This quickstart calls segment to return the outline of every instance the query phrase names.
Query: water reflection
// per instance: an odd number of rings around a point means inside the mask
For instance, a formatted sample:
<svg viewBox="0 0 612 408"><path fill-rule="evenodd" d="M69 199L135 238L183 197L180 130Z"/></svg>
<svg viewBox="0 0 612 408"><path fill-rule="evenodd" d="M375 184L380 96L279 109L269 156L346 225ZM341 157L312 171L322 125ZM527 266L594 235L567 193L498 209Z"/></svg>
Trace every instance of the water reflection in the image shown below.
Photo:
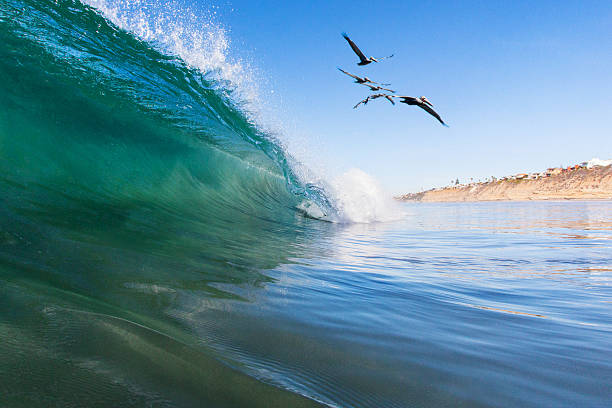
<svg viewBox="0 0 612 408"><path fill-rule="evenodd" d="M610 358L612 253L608 245L612 203L489 203L485 204L406 205L410 215L401 222L360 225L334 225L287 214L277 222L260 219L242 223L239 235L226 232L224 216L207 224L167 216L152 222L166 226L153 243L146 239L147 229L127 228L101 233L74 225L68 230L25 223L3 227L2 277L14 285L3 292L12 310L48 323L28 326L2 315L10 324L5 333L49 344L45 348L77 364L102 385L111 379L132 382L117 395L130 395L130 389L161 390L145 401L163 398L184 406L202 397L201 383L219 405L231 405L231 395L256 388L255 405L295 398L288 406L313 403L299 398L300 393L332 406L512 406L601 405L608 398L602 390L612 371ZM291 397L248 383L248 377L294 392ZM46 306L42 313L25 312L34 295ZM157 383L137 370L147 370L163 376ZM216 372L225 384L213 381L207 372Z"/></svg>
<svg viewBox="0 0 612 408"><path fill-rule="evenodd" d="M184 319L223 353L243 362L251 375L289 387L297 387L329 403L344 406L458 406L541 406L543 389L547 391L544 405L586 402L596 405L606 398L599 390L612 365L605 351L612 345L606 333L610 333L609 286L612 256L607 245L612 203L488 203L484 204L406 205L410 216L400 223L336 226L312 244L318 250L267 272L276 279L250 294L251 304L230 301L232 308L194 307ZM522 379L530 378L529 387Z"/></svg>

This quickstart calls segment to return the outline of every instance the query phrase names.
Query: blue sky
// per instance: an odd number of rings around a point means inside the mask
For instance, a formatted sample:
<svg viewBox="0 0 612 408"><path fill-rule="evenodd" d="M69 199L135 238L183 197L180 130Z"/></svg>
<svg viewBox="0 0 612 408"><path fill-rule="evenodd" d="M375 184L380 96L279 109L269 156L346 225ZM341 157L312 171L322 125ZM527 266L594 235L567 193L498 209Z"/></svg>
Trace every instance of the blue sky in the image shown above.
<svg viewBox="0 0 612 408"><path fill-rule="evenodd" d="M216 4L220 23L228 29L234 55L248 61L276 92L267 96L278 108L278 118L287 123L287 133L299 133L305 147L336 172L355 167L370 173L394 194L445 185L452 179L468 180L544 169L551 166L569 165L595 157L612 158L612 2L608 1L335 1L309 1L305 2L225 0ZM428 97L451 128L444 128L422 110L404 105L395 107L380 99L353 111L352 106L370 92L337 71L336 67L377 80L392 83L398 94ZM367 55L381 56L396 53L393 59L358 68L357 59L339 33L346 31Z"/></svg>

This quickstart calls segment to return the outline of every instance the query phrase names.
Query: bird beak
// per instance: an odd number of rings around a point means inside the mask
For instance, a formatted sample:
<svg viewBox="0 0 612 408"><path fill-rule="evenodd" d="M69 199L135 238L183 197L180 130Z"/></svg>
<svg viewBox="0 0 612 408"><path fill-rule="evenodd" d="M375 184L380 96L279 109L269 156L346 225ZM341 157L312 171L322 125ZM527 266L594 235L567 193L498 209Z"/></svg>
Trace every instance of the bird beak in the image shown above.
<svg viewBox="0 0 612 408"><path fill-rule="evenodd" d="M429 100L425 98L422 100L428 105L432 107L433 107L433 104L429 102Z"/></svg>

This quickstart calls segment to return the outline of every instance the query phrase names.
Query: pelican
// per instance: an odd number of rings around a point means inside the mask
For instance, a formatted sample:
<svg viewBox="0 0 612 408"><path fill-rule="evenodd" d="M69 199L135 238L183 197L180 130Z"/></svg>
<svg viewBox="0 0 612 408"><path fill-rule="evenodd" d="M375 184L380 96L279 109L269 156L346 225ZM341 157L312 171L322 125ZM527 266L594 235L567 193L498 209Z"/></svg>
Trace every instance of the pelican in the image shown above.
<svg viewBox="0 0 612 408"><path fill-rule="evenodd" d="M383 90L383 91L387 91L393 93L395 93L395 91L390 89L375 85L373 85L366 83L364 83L360 84L366 86L370 88L370 91L374 91L372 92Z"/></svg>
<svg viewBox="0 0 612 408"><path fill-rule="evenodd" d="M441 119L438 113L433 110L433 106L430 102L425 96L417 97L406 96L388 95L390 97L396 98L400 98L400 102L409 105L415 105L421 108L437 119L441 124L447 127L449 126Z"/></svg>
<svg viewBox="0 0 612 408"><path fill-rule="evenodd" d="M394 105L395 105L395 103L391 97L393 96L391 95L386 94L382 93L378 93L380 94L374 94L370 95L363 100L356 104L353 108L354 109L358 107L358 106L362 104L366 105L370 100L373 100L379 98L384 97L390 102Z"/></svg>
<svg viewBox="0 0 612 408"><path fill-rule="evenodd" d="M390 55L391 56L381 58L377 58L371 57L367 58L351 39L350 39L346 33L342 33L342 35L346 40L349 44L352 49L357 55L359 57L360 61L360 62L356 64L362 66L367 65L373 62L378 62L383 59L390 58L394 56L394 54Z"/></svg>
<svg viewBox="0 0 612 408"><path fill-rule="evenodd" d="M385 85L387 86L391 84L385 83L381 83L375 82L366 77L361 78L361 77L355 75L343 70L344 69L338 68L341 72L355 79L355 83L362 84L370 83L374 84Z"/></svg>

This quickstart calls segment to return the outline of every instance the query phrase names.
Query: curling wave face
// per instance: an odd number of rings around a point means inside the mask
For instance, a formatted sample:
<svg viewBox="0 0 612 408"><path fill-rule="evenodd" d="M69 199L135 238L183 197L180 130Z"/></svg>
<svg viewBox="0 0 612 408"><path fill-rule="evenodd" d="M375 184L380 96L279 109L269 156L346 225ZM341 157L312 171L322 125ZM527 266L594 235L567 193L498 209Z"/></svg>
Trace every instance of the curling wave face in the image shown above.
<svg viewBox="0 0 612 408"><path fill-rule="evenodd" d="M168 405L167 397L183 406L210 404L217 406L312 406L315 402L260 382L228 367L233 363L213 353L200 338L167 314L168 300L179 292L199 294L201 300L239 297L221 288L222 284L257 286L271 279L261 272L299 255L322 222L302 216L304 203L317 208L321 217L334 211L321 188L302 184L289 164L292 160L276 140L256 127L236 95L236 87L224 75L224 69L205 71L174 54L162 52L163 44L150 44L103 17L98 10L76 1L0 0L0 246L0 343L6 345L0 352L0 405L44 406L87 401L89 406Z"/></svg>
<svg viewBox="0 0 612 408"><path fill-rule="evenodd" d="M2 85L2 171L4 182L25 195L57 193L66 199L74 198L112 205L128 205L138 200L152 206L185 214L187 202L190 215L201 219L212 216L233 218L234 212L276 219L284 213L288 215L305 197L323 206L328 204L321 190L304 188L289 165L290 159L278 142L259 130L232 98L231 82L223 81L220 72L205 72L186 64L181 58L163 54L103 18L91 8L76 2L10 1L2 8L3 42L1 69Z"/></svg>
<svg viewBox="0 0 612 408"><path fill-rule="evenodd" d="M220 318L201 316L202 312L253 304L259 289L276 279L270 271L327 249L324 243L340 224L320 221L378 221L382 204L374 181L361 172L351 172L336 185L307 177L303 167L272 134L258 126L246 77L239 64L225 57L227 38L213 25L204 25L204 35L165 15L138 11L143 2L0 0L0 289L0 390L0 406L86 405L91 406L316 406L323 395L300 381L291 368L249 359L231 351L231 340L209 334Z"/></svg>

